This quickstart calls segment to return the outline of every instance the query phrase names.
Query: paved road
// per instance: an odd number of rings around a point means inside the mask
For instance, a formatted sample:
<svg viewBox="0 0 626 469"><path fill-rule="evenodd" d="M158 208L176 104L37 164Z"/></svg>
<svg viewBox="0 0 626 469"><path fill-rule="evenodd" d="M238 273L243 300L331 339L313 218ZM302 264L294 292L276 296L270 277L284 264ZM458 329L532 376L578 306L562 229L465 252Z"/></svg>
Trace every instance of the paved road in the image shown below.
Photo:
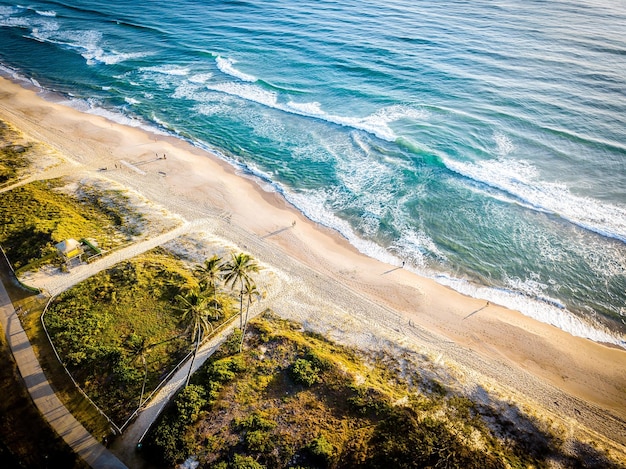
<svg viewBox="0 0 626 469"><path fill-rule="evenodd" d="M46 378L12 304L4 285L0 280L0 320L21 375L36 406L51 426L82 459L95 469L126 469L125 465L89 433L72 415L57 397Z"/></svg>

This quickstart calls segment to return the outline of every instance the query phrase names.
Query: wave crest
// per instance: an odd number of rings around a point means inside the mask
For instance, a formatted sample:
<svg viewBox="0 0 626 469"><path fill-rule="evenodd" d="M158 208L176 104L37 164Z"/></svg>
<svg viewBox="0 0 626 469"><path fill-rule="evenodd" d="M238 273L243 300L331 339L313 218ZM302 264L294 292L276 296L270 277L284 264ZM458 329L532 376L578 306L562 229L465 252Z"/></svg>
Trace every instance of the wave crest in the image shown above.
<svg viewBox="0 0 626 469"><path fill-rule="evenodd" d="M256 82L257 78L253 75L247 74L235 68L234 64L238 62L233 59L217 56L215 59L217 67L221 71L225 74L235 77L243 81L248 82Z"/></svg>
<svg viewBox="0 0 626 469"><path fill-rule="evenodd" d="M565 184L544 182L540 181L537 169L530 162L508 158L501 158L476 162L465 162L444 158L444 163L450 170L468 178L504 192L513 198L512 202L518 203L533 210L555 214L582 228L626 243L626 208L572 194Z"/></svg>

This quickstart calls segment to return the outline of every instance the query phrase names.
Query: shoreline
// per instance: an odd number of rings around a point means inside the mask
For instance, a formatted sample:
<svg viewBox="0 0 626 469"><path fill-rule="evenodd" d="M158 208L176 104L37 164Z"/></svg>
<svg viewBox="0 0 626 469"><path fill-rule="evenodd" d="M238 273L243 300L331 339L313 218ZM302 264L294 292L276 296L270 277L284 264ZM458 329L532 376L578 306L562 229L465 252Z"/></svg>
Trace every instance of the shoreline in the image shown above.
<svg viewBox="0 0 626 469"><path fill-rule="evenodd" d="M497 370L506 370L511 375L501 383L535 402L549 404L552 399L541 394L554 388L560 393L588 406L586 419L576 419L578 407L563 411L565 415L588 426L596 422L604 435L621 445L626 445L626 436L620 436L621 429L611 428L620 420L626 429L626 403L623 397L626 386L626 350L580 338L512 310L463 295L432 280L363 255L337 232L311 221L289 204L280 193L264 191L252 177L245 175L220 158L173 136L151 134L142 128L130 127L50 101L5 78L0 78L0 118L12 124L30 138L41 141L81 166L81 174L109 178L131 189L189 221L200 218L216 219L216 232L269 265L289 273L309 296L294 289L275 302L279 313L296 319L317 330L325 328L339 337L345 328L345 338L371 335L371 344L387 344L417 352L433 351L479 375L497 381ZM350 310L350 294L359 295L375 314L370 315ZM165 154L167 158L141 165L141 174L120 163L136 164L154 158L154 154ZM561 404L549 408L555 415L563 410ZM527 389L526 378L541 388ZM343 312L328 311L333 306L343 308ZM421 334L409 334L414 328Z"/></svg>
<svg viewBox="0 0 626 469"><path fill-rule="evenodd" d="M256 172L245 164L232 159L201 141L178 135L174 131L161 128L159 124L100 107L92 107L82 99L75 100L58 91L42 87L36 80L27 78L16 71L0 64L0 77L6 78L24 88L32 91L47 101L65 106L85 114L101 117L122 126L138 129L164 141L179 142L189 145L204 155L209 154L235 171L238 176L252 180L265 192L275 192L296 210L314 223L325 227L338 234L362 254L386 264L399 266L403 259L370 241L360 238L347 223L324 220L315 214L307 213L306 206L299 205L296 197L278 183L270 180L264 175ZM534 296L504 287L488 286L465 279L455 277L444 271L407 265L406 269L421 277L426 278L453 290L465 296L503 306L505 309L517 311L532 319L560 329L573 336L588 339L605 346L626 349L626 337L621 332L622 326L617 319L599 315L595 317L581 317L570 311L558 300ZM127 166L140 174L141 169Z"/></svg>
<svg viewBox="0 0 626 469"><path fill-rule="evenodd" d="M362 239L346 223L328 223L313 215L292 199L294 195L279 184L256 172L245 164L232 159L201 141L178 135L173 131L161 128L157 124L119 112L100 107L92 107L82 99L75 100L58 91L46 88L33 79L29 79L13 69L0 65L0 76L26 89L34 92L45 100L93 116L98 116L122 126L138 129L164 141L181 142L215 158L230 167L238 176L252 180L264 192L275 192L297 211L314 223L329 229L343 238L363 255L393 266L404 265L403 259L370 241ZM557 328L573 336L591 340L602 345L626 350L626 337L621 332L622 325L616 319L602 316L583 318L570 311L560 301L549 298L536 297L504 287L488 286L465 279L454 277L447 272L407 265L406 269L420 277L428 279L453 290L465 296L503 306L505 309L517 311L532 319ZM141 174L142 170L129 165L127 167Z"/></svg>

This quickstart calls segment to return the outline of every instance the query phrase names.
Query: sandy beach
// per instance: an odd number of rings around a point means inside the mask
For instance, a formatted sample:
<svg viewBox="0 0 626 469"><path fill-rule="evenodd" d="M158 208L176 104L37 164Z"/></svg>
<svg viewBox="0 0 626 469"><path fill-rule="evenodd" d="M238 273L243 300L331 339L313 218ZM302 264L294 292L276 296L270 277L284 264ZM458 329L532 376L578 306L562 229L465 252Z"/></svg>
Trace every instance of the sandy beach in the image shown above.
<svg viewBox="0 0 626 469"><path fill-rule="evenodd" d="M626 456L626 351L577 337L494 304L464 296L398 266L389 265L360 254L338 234L306 219L277 193L265 191L255 180L240 174L226 162L183 141L126 126L49 101L5 79L0 79L0 117L34 140L41 141L67 159L69 163L48 169L36 178L73 174L109 178L139 193L187 221L211 219L212 235L224 239L277 270L283 286L269 297L268 306L281 315L303 322L306 326L348 344L371 349L385 348L450 371L467 391L477 396L483 388L504 400L511 399L545 417L563 422L571 431L609 442L616 452Z"/></svg>

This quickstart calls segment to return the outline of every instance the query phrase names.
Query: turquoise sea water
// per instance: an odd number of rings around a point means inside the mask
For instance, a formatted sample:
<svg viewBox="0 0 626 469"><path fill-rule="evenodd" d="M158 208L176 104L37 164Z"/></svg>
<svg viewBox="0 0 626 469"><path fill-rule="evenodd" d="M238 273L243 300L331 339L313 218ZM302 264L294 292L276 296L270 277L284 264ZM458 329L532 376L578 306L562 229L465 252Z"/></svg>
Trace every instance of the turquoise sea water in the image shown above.
<svg viewBox="0 0 626 469"><path fill-rule="evenodd" d="M189 0L120 2L113 0L40 1L18 4L0 0L0 61L4 74L42 88L51 99L63 99L70 105L126 123L160 129L189 140L242 167L282 194L308 217L337 230L362 252L393 264L401 264L467 294L503 304L577 335L624 345L626 324L626 6L624 1L577 0L537 1L517 0L433 1Z"/></svg>

